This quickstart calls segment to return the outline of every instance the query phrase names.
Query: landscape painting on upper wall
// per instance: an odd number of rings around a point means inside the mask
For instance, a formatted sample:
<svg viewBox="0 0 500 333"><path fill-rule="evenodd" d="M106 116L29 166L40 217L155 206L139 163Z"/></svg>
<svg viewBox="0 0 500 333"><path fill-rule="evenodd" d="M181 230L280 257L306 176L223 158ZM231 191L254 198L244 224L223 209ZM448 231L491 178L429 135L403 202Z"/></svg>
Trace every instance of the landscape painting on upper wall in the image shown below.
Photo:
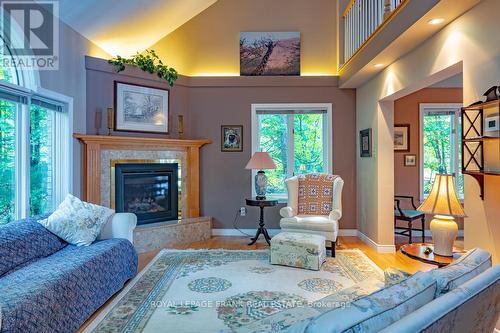
<svg viewBox="0 0 500 333"><path fill-rule="evenodd" d="M300 76L300 32L240 32L240 75L245 76Z"/></svg>

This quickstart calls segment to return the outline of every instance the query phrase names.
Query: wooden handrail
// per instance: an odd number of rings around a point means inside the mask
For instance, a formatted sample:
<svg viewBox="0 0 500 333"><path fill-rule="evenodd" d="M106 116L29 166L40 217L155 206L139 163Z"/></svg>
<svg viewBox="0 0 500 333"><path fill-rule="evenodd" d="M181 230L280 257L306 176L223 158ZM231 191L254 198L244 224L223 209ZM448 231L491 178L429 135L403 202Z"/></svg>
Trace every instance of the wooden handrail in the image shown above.
<svg viewBox="0 0 500 333"><path fill-rule="evenodd" d="M356 0L350 0L347 6L346 7L345 11L344 9L343 17L346 17L349 12L353 6Z"/></svg>
<svg viewBox="0 0 500 333"><path fill-rule="evenodd" d="M370 0L367 2L360 3L360 0L350 0L343 14L344 34L344 65L370 40L382 26L386 24L402 6L407 0ZM356 6L358 8L354 11L350 11ZM362 5L367 3L367 7Z"/></svg>

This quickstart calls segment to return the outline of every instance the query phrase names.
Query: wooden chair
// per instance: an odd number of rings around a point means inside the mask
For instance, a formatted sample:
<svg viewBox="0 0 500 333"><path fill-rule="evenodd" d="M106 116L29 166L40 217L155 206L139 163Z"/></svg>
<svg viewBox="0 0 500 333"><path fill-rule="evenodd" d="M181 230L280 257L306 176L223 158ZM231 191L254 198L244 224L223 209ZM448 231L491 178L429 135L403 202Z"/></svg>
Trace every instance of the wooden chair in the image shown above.
<svg viewBox="0 0 500 333"><path fill-rule="evenodd" d="M412 231L422 231L422 243L425 243L425 214L422 212L417 210L417 208L414 202L414 198L411 196L406 196L396 195L394 199L395 203L394 212L394 222L395 234L409 237L409 243L412 244ZM411 204L414 210L401 209L400 204L402 199L411 200ZM421 229L414 229L412 226L413 221L420 220L421 222ZM399 219L408 223L408 227L398 227L397 222ZM397 231L398 229L404 231Z"/></svg>

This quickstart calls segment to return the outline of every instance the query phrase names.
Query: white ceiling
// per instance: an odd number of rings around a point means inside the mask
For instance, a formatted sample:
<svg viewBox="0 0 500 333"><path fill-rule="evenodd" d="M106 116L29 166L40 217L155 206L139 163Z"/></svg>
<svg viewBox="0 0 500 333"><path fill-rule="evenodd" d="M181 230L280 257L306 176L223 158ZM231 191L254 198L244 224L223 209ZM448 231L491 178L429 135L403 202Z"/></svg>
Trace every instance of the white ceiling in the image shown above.
<svg viewBox="0 0 500 333"><path fill-rule="evenodd" d="M99 46L104 50L114 56L118 54L122 56L128 56L144 50L216 2L216 0L81 0L60 0L60 6L59 10L61 19L79 33Z"/></svg>

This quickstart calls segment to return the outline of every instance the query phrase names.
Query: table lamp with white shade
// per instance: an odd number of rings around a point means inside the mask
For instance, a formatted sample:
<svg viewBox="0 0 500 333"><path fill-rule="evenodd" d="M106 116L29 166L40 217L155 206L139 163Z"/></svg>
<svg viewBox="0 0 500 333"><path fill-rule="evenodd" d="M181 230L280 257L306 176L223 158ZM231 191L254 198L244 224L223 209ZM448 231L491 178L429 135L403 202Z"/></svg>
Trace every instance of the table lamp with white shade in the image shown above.
<svg viewBox="0 0 500 333"><path fill-rule="evenodd" d="M453 256L453 244L458 232L458 227L453 217L464 217L466 216L461 204L456 194L453 175L442 174L438 174L435 179L430 194L417 209L425 213L434 215L434 219L430 222L430 227L434 244L434 253L443 256Z"/></svg>
<svg viewBox="0 0 500 333"><path fill-rule="evenodd" d="M267 185L267 177L265 174L264 169L276 169L276 165L267 152L256 152L252 157L247 164L245 168L248 169L254 169L259 170L255 176L255 182L256 200L262 200L266 199Z"/></svg>

